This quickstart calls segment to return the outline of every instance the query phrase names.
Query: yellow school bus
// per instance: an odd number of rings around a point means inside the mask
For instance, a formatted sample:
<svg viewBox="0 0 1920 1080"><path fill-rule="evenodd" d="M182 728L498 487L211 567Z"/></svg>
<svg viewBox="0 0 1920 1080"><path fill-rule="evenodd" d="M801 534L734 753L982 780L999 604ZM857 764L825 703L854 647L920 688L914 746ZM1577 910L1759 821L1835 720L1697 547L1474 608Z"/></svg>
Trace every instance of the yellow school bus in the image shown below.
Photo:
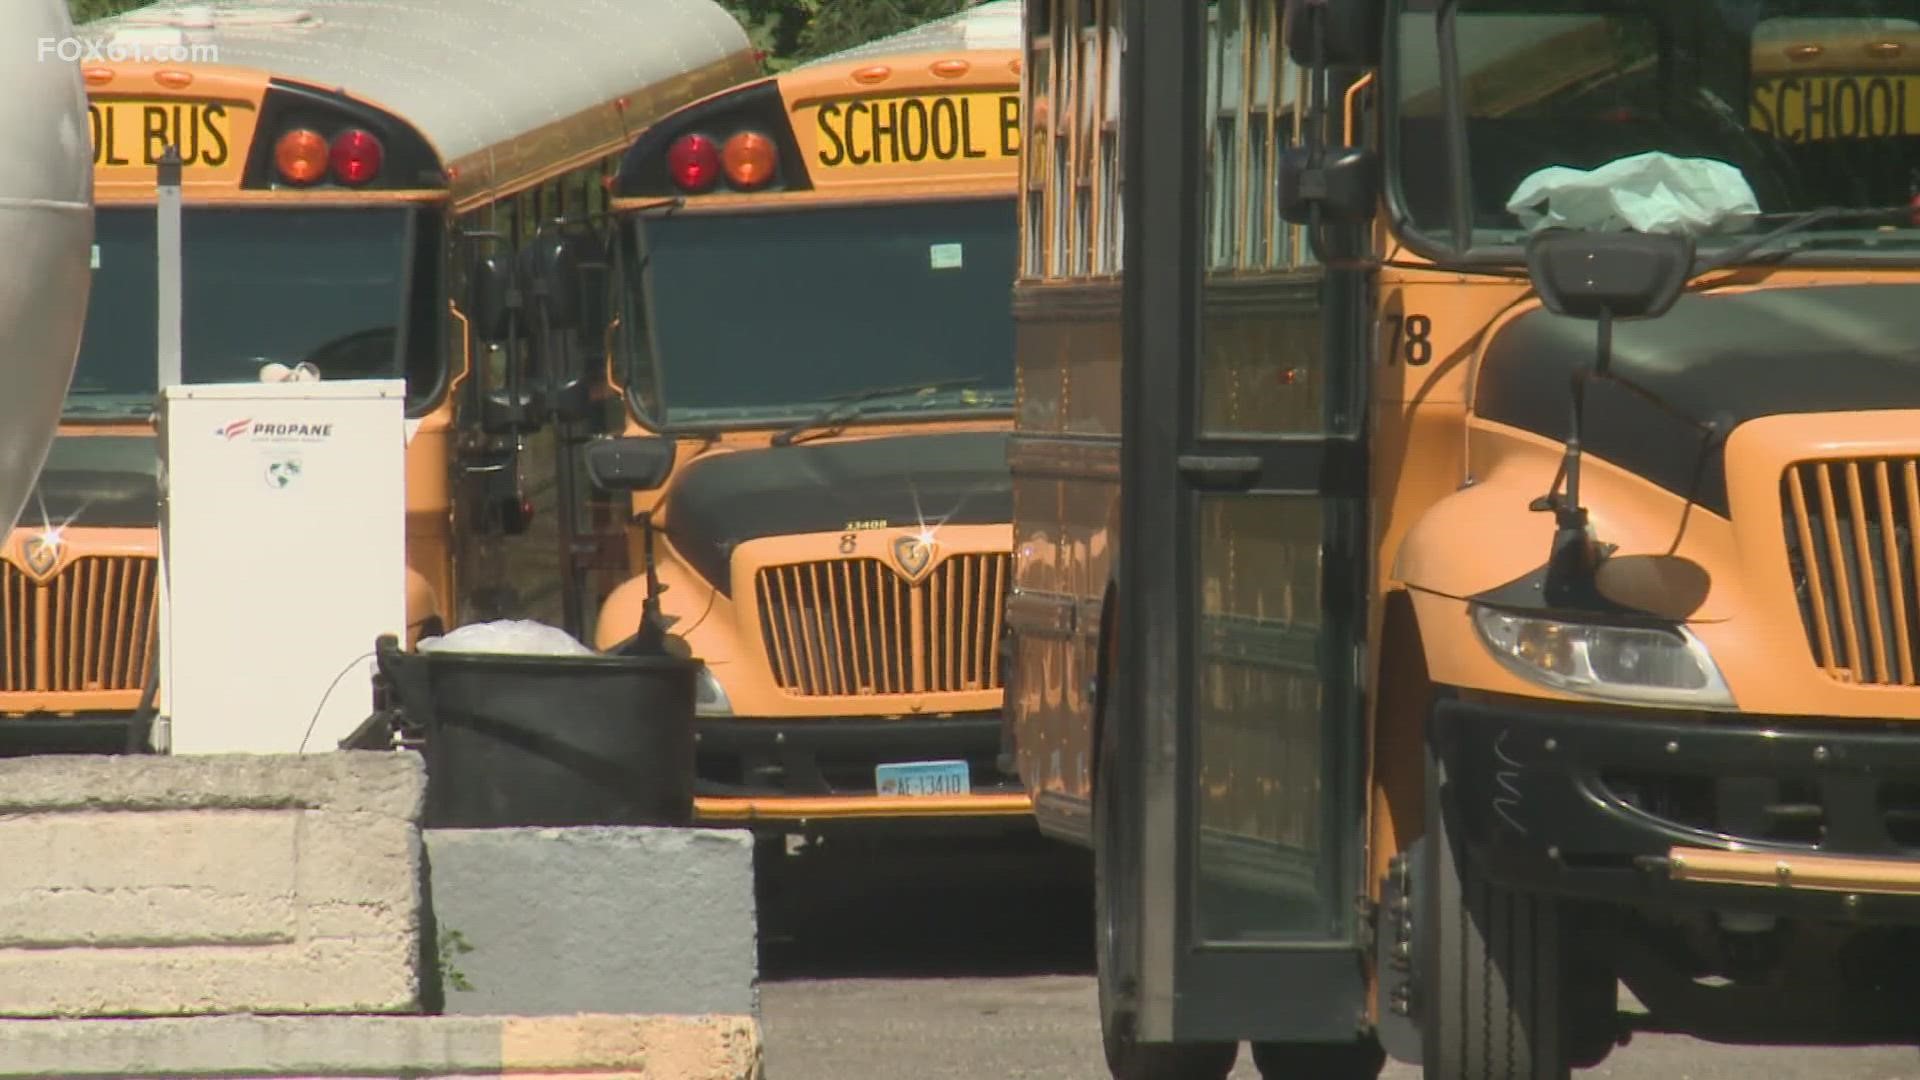
<svg viewBox="0 0 1920 1080"><path fill-rule="evenodd" d="M512 412L487 359L512 333L471 316L467 282L518 257L558 222L603 214L614 163L636 132L675 107L756 74L760 65L737 22L705 0L564 3L515 8L471 0L374 4L316 0L298 5L232 7L161 3L81 27L98 205L91 304L61 426L41 480L0 556L0 737L10 746L66 751L123 748L131 719L150 712L156 688L157 453L150 417L156 394L156 164L171 145L181 158L184 378L189 382L250 381L288 369L330 378L404 377L407 387L407 614L409 637L531 605L506 589L515 573L553 580L558 555L551 512L540 529L539 443ZM513 546L537 547L540 558L512 558Z"/></svg>
<svg viewBox="0 0 1920 1080"><path fill-rule="evenodd" d="M659 598L673 641L700 659L696 812L701 822L744 822L770 836L832 822L945 818L957 828L999 829L1007 817L1030 823L1027 798L998 766L1002 688L1000 635L1009 564L1009 492L1004 453L1012 402L1012 330L1006 304L1014 269L1014 177L1018 151L1018 4L1001 0L704 99L651 126L624 157L616 182L616 313L606 371L629 407L620 449L660 463L631 471L633 508L656 526ZM598 615L597 646L610 649L636 634L649 586L641 575L607 595ZM631 565L644 558L636 531Z"/></svg>
<svg viewBox="0 0 1920 1080"><path fill-rule="evenodd" d="M1648 1009L1647 1025L1725 1042L1912 1042L1912 957L1920 916L1920 200L1920 20L1910 3L1779 0L1026 0L1024 256L1016 289L1018 385L1009 736L1042 831L1093 850L1099 1012L1111 1074L1136 1080L1222 1080L1246 1041L1263 1077L1372 1078L1391 1055L1432 1078L1559 1079L1622 1051L1621 983Z"/></svg>

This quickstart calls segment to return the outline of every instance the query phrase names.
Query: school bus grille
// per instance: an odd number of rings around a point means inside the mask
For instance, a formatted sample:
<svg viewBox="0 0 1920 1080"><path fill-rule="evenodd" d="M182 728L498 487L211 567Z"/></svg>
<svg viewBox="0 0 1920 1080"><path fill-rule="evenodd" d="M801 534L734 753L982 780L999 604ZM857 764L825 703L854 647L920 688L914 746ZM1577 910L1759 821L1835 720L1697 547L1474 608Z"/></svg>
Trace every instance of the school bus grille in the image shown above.
<svg viewBox="0 0 1920 1080"><path fill-rule="evenodd" d="M0 693L125 691L143 689L156 649L156 559L139 556L95 556L76 559L51 578L39 583L14 564L0 565L0 618L4 619L4 648L0 652Z"/></svg>
<svg viewBox="0 0 1920 1080"><path fill-rule="evenodd" d="M1920 563L1914 542L1914 526L1920 522L1920 458L1873 458L1795 463L1785 471L1782 493L1786 541L1795 590L1814 661L1836 680L1860 684L1919 686L1920 654Z"/></svg>
<svg viewBox="0 0 1920 1080"><path fill-rule="evenodd" d="M756 577L757 604L763 639L774 679L782 690L798 696L882 695L993 690L1003 687L998 648L1010 569L1009 554L950 555L915 585L878 559L857 558L761 568Z"/></svg>

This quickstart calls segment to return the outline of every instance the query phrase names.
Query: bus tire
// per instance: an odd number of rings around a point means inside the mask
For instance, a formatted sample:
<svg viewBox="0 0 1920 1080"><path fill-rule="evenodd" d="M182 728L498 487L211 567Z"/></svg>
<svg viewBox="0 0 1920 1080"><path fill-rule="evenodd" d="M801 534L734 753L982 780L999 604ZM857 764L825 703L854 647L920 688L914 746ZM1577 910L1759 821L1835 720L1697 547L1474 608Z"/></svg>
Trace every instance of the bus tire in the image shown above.
<svg viewBox="0 0 1920 1080"><path fill-rule="evenodd" d="M1422 1071L1427 1080L1567 1080L1571 1073L1564 1044L1561 911L1553 898L1507 889L1487 881L1474 868L1447 822L1441 790L1439 764L1429 747L1425 781L1426 845L1425 957Z"/></svg>
<svg viewBox="0 0 1920 1080"><path fill-rule="evenodd" d="M1357 1041L1340 1043L1283 1043L1257 1042L1252 1045L1253 1060L1263 1080L1375 1080L1384 1068L1386 1054L1379 1041L1370 1035Z"/></svg>
<svg viewBox="0 0 1920 1080"><path fill-rule="evenodd" d="M1125 858L1121 838L1115 835L1117 785L1109 781L1114 753L1112 740L1103 731L1098 754L1093 796L1092 825L1097 984L1103 1049L1112 1080L1224 1080L1233 1069L1238 1053L1238 1043L1210 1044L1140 1043L1133 1038L1134 1022L1128 977L1122 962L1121 935L1133 933L1137 925L1107 885L1116 857Z"/></svg>

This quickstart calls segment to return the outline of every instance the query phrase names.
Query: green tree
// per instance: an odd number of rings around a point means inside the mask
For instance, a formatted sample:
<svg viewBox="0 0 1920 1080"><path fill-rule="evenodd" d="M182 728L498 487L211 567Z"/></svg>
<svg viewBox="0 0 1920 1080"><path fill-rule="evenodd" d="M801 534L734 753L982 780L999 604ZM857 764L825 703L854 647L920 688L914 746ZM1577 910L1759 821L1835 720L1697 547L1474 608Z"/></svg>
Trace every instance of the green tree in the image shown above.
<svg viewBox="0 0 1920 1080"><path fill-rule="evenodd" d="M78 24L113 15L144 5L151 0L68 0L70 16L73 22Z"/></svg>
<svg viewBox="0 0 1920 1080"><path fill-rule="evenodd" d="M726 8L741 22L755 46L766 52L769 69L777 71L797 63L892 34L965 8L979 0L721 0ZM151 0L68 0L71 16L77 24L112 15L146 4Z"/></svg>
<svg viewBox="0 0 1920 1080"><path fill-rule="evenodd" d="M931 20L958 12L972 5L975 0L814 0L797 0L810 11L804 27L800 32L793 55L794 60L811 59L909 29Z"/></svg>
<svg viewBox="0 0 1920 1080"><path fill-rule="evenodd" d="M766 54L768 66L776 71L792 63L787 58L795 46L799 30L804 25L805 15L797 11L800 0L728 0L723 5L743 26L754 46Z"/></svg>
<svg viewBox="0 0 1920 1080"><path fill-rule="evenodd" d="M768 66L774 71L911 28L925 22L967 8L979 0L728 0L726 5L747 30L755 45L769 53Z"/></svg>

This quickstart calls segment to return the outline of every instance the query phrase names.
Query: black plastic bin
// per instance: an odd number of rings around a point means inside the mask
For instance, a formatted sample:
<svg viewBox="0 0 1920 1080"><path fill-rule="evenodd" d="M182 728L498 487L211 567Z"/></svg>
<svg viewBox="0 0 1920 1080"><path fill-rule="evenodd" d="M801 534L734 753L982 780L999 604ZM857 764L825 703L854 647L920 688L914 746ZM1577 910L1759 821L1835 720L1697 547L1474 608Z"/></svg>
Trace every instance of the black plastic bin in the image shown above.
<svg viewBox="0 0 1920 1080"><path fill-rule="evenodd" d="M685 825L691 822L694 763L693 719L698 661L665 656L552 656L402 651L394 639L384 636L376 645L376 662L399 714L397 728L411 731L422 745L427 771L425 827L459 828L604 825Z"/></svg>

